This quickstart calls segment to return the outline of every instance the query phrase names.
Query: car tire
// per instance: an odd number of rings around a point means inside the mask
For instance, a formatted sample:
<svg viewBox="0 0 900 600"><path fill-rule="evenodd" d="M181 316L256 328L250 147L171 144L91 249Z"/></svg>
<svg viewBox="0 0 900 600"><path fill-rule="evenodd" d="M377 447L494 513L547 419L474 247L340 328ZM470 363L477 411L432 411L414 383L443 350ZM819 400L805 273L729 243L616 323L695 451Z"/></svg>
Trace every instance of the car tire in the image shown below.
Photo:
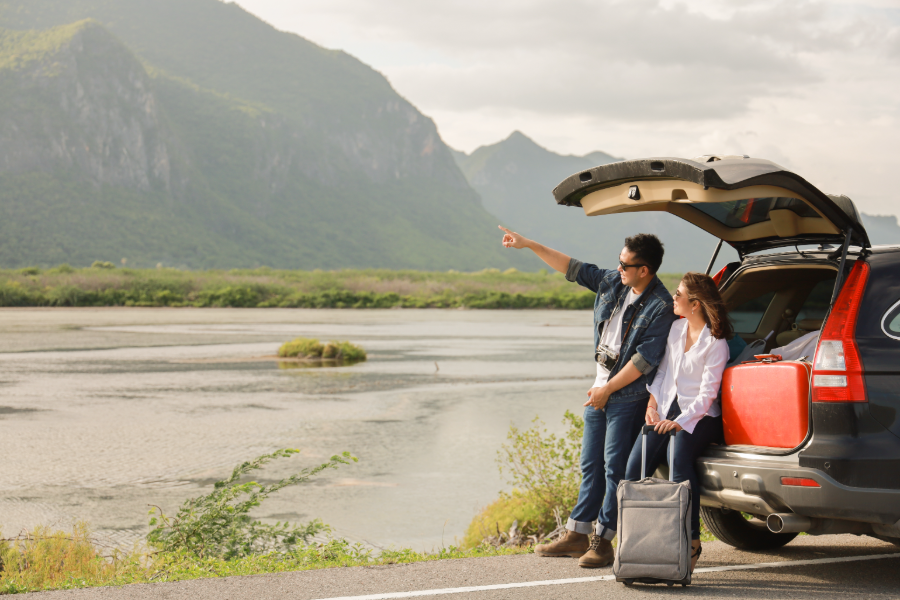
<svg viewBox="0 0 900 600"><path fill-rule="evenodd" d="M704 523L711 534L721 541L736 548L744 550L769 550L782 547L794 539L799 534L795 533L774 533L768 530L766 526L746 520L741 512L728 509L723 509L701 506L701 516Z"/></svg>

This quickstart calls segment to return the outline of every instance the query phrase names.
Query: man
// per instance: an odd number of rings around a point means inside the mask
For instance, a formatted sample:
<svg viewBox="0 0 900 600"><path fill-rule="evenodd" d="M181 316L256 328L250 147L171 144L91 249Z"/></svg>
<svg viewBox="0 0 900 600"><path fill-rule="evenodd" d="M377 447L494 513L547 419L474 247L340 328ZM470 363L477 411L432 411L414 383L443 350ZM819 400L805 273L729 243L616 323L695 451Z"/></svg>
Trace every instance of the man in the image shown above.
<svg viewBox="0 0 900 600"><path fill-rule="evenodd" d="M647 390L663 357L669 331L674 320L673 299L656 274L661 265L664 252L663 245L655 235L639 234L626 239L617 270L607 270L577 260L501 227L505 233L502 244L508 248L528 248L551 267L597 294L594 309L594 343L597 376L585 403L583 445L581 459L582 480L577 503L568 520L566 536L553 543L538 545L534 551L541 556L571 556L579 558L579 567L598 568L612 564L614 554L611 542L615 538L617 523L616 489L624 474L628 456L642 426L649 397ZM596 530L591 529L596 519Z"/></svg>

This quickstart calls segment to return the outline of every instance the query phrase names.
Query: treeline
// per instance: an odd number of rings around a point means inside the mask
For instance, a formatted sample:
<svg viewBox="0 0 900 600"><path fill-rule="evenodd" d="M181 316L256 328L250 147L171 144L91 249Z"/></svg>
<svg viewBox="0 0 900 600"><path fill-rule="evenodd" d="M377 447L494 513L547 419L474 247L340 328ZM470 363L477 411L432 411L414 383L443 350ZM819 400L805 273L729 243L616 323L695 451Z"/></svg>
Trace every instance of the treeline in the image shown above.
<svg viewBox="0 0 900 600"><path fill-rule="evenodd" d="M15 270L0 270L0 307L44 306L93 307L103 306L287 308L464 308L497 309L588 309L593 306L594 294L568 282L559 273L486 270L473 273L375 270L303 271L268 269L217 271L185 271L174 269L138 269L116 268L110 263L96 263L93 267L77 269L66 265L45 269L34 267ZM667 286L678 277L664 276Z"/></svg>

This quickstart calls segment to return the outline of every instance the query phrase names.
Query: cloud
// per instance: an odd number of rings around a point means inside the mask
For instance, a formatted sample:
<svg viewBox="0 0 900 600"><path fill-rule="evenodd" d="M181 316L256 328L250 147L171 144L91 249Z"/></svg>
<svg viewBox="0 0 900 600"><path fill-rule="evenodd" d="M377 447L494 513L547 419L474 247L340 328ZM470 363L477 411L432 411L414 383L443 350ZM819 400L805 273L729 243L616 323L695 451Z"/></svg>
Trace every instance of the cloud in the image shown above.
<svg viewBox="0 0 900 600"><path fill-rule="evenodd" d="M895 141L900 135L900 13L895 0L516 0L434 2L421 0L238 0L242 6L280 28L295 32L326 47L343 49L384 73L399 92L435 120L445 141L465 151L503 139L517 128L555 152L583 154L600 149L619 156L694 156L706 153L742 153L773 159L830 191L843 191L862 201L864 211L896 214L898 210L884 191L893 188Z"/></svg>
<svg viewBox="0 0 900 600"><path fill-rule="evenodd" d="M543 114L607 116L638 121L683 120L726 118L746 112L753 98L795 95L800 88L828 78L813 58L838 52L863 51L875 39L887 41L890 32L873 18L835 19L829 5L818 2L716 2L716 13L701 5L652 0L493 0L458 0L451 2L340 0L307 0L293 5L308 25L299 32L330 45L347 49L380 47L384 50L403 45L405 61L373 65L385 72L397 89L425 110L519 109ZM322 28L318 24L340 22L340 28ZM248 9L267 0L247 0ZM410 52L420 52L422 60L411 60Z"/></svg>

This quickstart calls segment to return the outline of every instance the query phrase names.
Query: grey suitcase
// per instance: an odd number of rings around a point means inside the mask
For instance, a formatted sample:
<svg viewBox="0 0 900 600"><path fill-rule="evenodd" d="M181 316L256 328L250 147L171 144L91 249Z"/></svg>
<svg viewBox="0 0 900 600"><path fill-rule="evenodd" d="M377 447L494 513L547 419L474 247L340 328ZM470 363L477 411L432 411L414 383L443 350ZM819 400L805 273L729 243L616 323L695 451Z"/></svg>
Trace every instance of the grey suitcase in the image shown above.
<svg viewBox="0 0 900 600"><path fill-rule="evenodd" d="M690 532L691 494L689 482L675 483L671 480L675 443L674 431L669 444L670 480L665 480L645 476L646 460L646 434L654 428L646 424L641 430L642 450L641 481L620 481L617 489L618 511L618 541L613 569L617 581L630 585L635 582L653 584L664 583L669 585L680 584L685 587L691 583L690 566L691 538Z"/></svg>

